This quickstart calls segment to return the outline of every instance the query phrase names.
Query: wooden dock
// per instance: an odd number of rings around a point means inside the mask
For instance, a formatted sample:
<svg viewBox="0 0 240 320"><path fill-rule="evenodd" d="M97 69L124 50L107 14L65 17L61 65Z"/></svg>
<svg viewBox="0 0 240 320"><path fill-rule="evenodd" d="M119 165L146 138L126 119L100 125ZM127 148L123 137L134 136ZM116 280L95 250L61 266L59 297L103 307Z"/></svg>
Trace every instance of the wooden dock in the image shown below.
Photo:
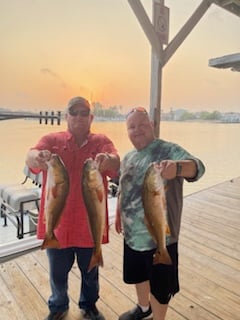
<svg viewBox="0 0 240 320"><path fill-rule="evenodd" d="M169 320L240 320L240 177L223 183L192 195L185 197L181 233L179 244L180 258L180 281L181 291L171 300L167 318ZM45 251L37 250L0 264L0 319L9 320L43 320L48 313L47 302L50 293L48 279L48 264ZM110 229L110 244L103 246L104 261L105 265L100 270L100 298L98 302L98 307L104 314L107 320L115 320L123 312L134 306L135 302L135 292L134 287L123 283L122 278L122 236L115 233L113 224ZM78 307L78 300L81 280L77 266L74 265L69 278L70 309L66 320L77 320L81 319Z"/></svg>

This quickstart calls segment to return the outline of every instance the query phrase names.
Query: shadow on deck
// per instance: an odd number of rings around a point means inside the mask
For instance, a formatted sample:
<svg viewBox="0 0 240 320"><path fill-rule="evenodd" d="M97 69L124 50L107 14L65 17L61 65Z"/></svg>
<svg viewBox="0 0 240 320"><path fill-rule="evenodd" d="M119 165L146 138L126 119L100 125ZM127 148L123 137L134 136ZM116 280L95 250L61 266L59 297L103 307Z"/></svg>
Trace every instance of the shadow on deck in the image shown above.
<svg viewBox="0 0 240 320"><path fill-rule="evenodd" d="M172 320L240 320L240 177L220 184L200 192L185 197L181 232L179 244L180 260L180 281L181 291L171 300L167 319ZM50 293L48 279L48 264L45 251L37 250L0 264L0 301L1 311L0 318L6 320L43 320L48 313L47 300ZM135 305L135 291L133 286L125 285L122 280L122 236L116 234L113 224L110 229L110 244L103 246L104 262L104 267L100 269L100 298L98 304L99 309L103 312L107 320L116 320L120 314ZM70 310L66 319L76 320L81 319L78 307L78 299L80 287L80 277L77 266L75 264L70 273L69 282Z"/></svg>

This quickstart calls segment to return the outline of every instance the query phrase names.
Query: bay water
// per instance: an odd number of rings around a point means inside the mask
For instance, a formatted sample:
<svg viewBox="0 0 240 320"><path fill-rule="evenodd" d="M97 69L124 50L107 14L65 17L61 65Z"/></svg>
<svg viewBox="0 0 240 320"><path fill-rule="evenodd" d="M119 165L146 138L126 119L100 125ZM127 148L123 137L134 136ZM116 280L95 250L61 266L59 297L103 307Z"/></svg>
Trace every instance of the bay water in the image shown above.
<svg viewBox="0 0 240 320"><path fill-rule="evenodd" d="M192 154L200 158L204 163L206 167L206 173L200 180L194 183L184 183L184 196L207 188L214 185L234 178L240 176L240 145L239 141L240 137L240 123L234 123L193 122L173 122L163 121L160 125L160 136L162 139L178 143ZM43 135L53 131L59 131L67 129L65 120L60 125L40 124L35 120L27 120L20 119L16 120L5 120L0 122L0 141L1 153L0 160L0 184L4 184L22 182L24 179L23 169L25 164L25 159L28 149L36 143ZM92 127L92 131L106 134L114 143L118 150L121 157L133 147L130 142L127 135L126 125L124 121L94 121Z"/></svg>

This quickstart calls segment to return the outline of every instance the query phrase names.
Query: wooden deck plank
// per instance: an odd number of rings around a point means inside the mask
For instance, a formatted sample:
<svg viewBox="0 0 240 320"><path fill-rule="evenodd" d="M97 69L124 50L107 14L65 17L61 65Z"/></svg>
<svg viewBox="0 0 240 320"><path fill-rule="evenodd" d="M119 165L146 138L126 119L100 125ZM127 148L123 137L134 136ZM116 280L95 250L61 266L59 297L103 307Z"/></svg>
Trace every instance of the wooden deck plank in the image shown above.
<svg viewBox="0 0 240 320"><path fill-rule="evenodd" d="M199 228L199 227L192 225L185 226L182 228L182 234L184 233L186 237L192 239L193 237L193 232L194 234L194 239L204 246L207 246L211 247L217 251L224 252L225 256L229 256L238 261L239 261L240 257L240 254L236 247L238 247L236 243L231 241L232 238L228 240L224 238L223 233L219 232L216 234L214 229L214 227L212 232L211 229L207 230L207 231Z"/></svg>
<svg viewBox="0 0 240 320"><path fill-rule="evenodd" d="M33 319L38 319L41 315L42 319L44 316L44 312L43 312L46 307L46 302L39 295L37 290L32 286L30 278L25 276L25 274L20 270L18 264L14 261L12 261L6 264L5 265L5 269L3 266L2 272L4 269L4 280L7 285L9 292L11 292L14 298L19 309L19 313L24 316L22 318L28 320ZM34 302L37 301L37 303Z"/></svg>
<svg viewBox="0 0 240 320"><path fill-rule="evenodd" d="M184 205L181 231L179 245L180 258L179 269L181 291L171 301L167 317L168 320L238 320L240 313L240 212L240 177L207 189L184 198ZM1 311L0 318L8 320L43 320L48 311L47 302L50 292L49 284L48 263L45 251L36 250L0 265L0 301ZM104 314L107 320L116 320L121 313L134 306L136 299L134 286L123 284L122 275L122 265L123 237L115 232L113 224L110 229L110 243L103 246L104 267L100 269L100 298L98 302L98 307ZM81 316L78 305L81 278L76 262L69 275L69 285L70 309L66 320L80 320Z"/></svg>
<svg viewBox="0 0 240 320"><path fill-rule="evenodd" d="M219 320L219 317L211 313L210 313L208 309L203 307L202 304L195 301L188 297L181 293L182 294L178 294L178 297L173 298L170 306L170 310L172 309L176 311L177 315L176 320L182 319L201 320ZM172 319L169 310L167 316L168 319ZM181 314L178 313L181 312Z"/></svg>
<svg viewBox="0 0 240 320"><path fill-rule="evenodd" d="M213 273L208 271L202 272L203 267L192 264L188 261L183 261L184 269L180 268L181 280L181 294L193 301L195 304L200 305L204 308L210 313L220 318L227 319L235 319L233 315L237 315L237 309L239 313L239 295L235 293L238 291L238 287L236 286L232 288L226 288L225 284L223 280L219 275L218 271L216 270L213 278ZM223 305L223 300L227 307L224 311ZM205 265L205 270L207 270L209 266Z"/></svg>
<svg viewBox="0 0 240 320"><path fill-rule="evenodd" d="M10 291L6 281L4 279L4 275L5 271L2 267L1 269L0 284L0 298L1 296L0 302L1 318L4 319L21 320L25 320L24 316L19 306L18 305L13 293Z"/></svg>
<svg viewBox="0 0 240 320"><path fill-rule="evenodd" d="M236 215L236 207L237 201L233 201L235 202L235 206L234 208L230 208L230 206L226 204L222 204L220 207L220 198L219 200L215 200L215 204L211 198L211 200L207 200L206 198L199 199L197 198L193 198L195 199L190 202L185 200L185 207L187 213L187 217L188 215L190 219L193 215L191 209L195 211L197 213L195 219L199 219L195 221L197 221L200 219L208 220L209 221L216 224L222 224L226 222L227 222L227 226L239 229L239 226L235 224L238 220L238 217ZM225 210L225 214L224 215L222 214L223 210Z"/></svg>

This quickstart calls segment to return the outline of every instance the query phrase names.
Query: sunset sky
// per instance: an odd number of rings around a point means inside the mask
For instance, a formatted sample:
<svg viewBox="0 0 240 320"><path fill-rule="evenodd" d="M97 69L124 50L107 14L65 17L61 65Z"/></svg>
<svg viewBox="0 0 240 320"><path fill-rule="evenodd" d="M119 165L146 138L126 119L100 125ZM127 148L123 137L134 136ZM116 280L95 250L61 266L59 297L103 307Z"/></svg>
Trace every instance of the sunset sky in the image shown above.
<svg viewBox="0 0 240 320"><path fill-rule="evenodd" d="M127 108L131 106L149 106L151 49L150 44L127 0L0 0L0 33L1 37L0 64L0 107L35 110L62 109L73 95L82 95L93 101L97 101L106 106L121 105ZM232 72L228 69L217 69L208 67L208 59L230 54L240 52L240 18L214 5L213 4L163 69L162 106L164 111L180 108L196 111L201 110L240 111L240 72ZM170 30L169 41L173 38L201 2L201 0L165 0L165 5L170 8ZM141 0L151 20L152 0Z"/></svg>

